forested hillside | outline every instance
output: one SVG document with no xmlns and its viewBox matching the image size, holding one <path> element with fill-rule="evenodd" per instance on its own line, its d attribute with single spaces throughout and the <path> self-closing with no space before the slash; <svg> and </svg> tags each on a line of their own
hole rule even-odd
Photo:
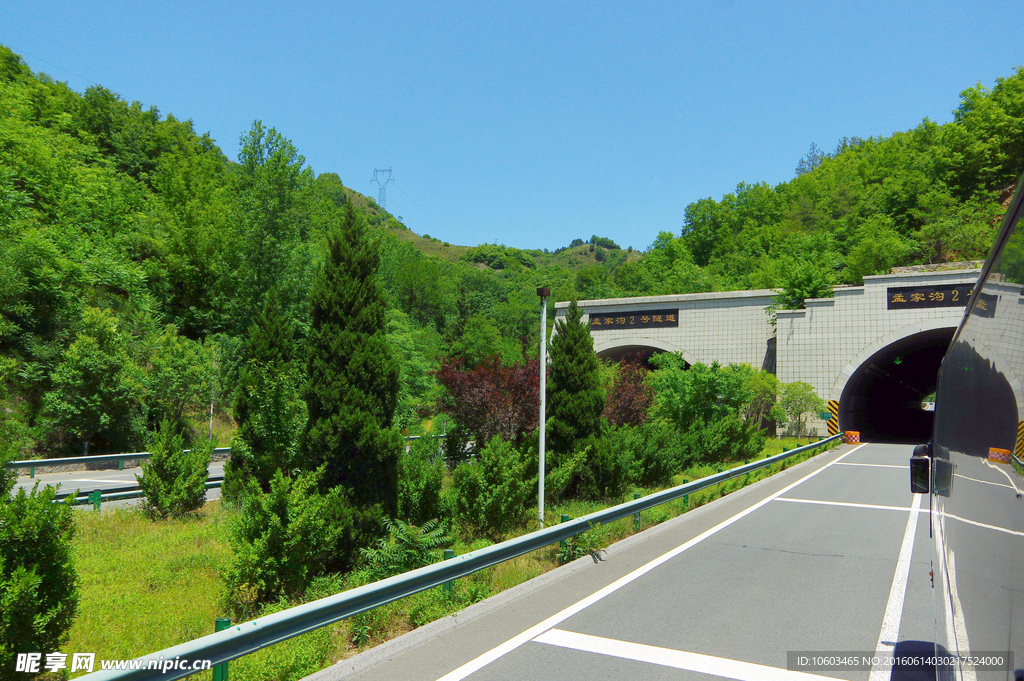
<svg viewBox="0 0 1024 681">
<path fill-rule="evenodd" d="M 0 46 L 0 397 L 3 406 L 2 445 L 8 457 L 142 449 L 159 422 L 168 419 L 193 436 L 203 433 L 211 402 L 218 422 L 229 431 L 239 397 L 240 370 L 250 359 L 259 318 L 286 320 L 299 367 L 311 326 L 310 287 L 324 260 L 326 236 L 350 204 L 368 224 L 377 251 L 389 340 L 400 354 L 400 390 L 395 425 L 416 433 L 437 414 L 444 397 L 434 374 L 447 359 L 474 367 L 492 356 L 504 367 L 529 360 L 536 334 L 537 286 L 549 286 L 555 300 L 769 287 L 818 292 L 902 265 L 982 258 L 1024 161 L 1024 69 L 998 81 L 991 90 L 979 85 L 964 92 L 953 122 L 941 126 L 925 120 L 917 128 L 884 138 L 845 139 L 829 154 L 813 145 L 791 181 L 775 186 L 740 183 L 733 194 L 696 201 L 643 252 L 622 248 L 607 238 L 579 239 L 558 252 L 525 251 L 494 244 L 459 246 L 414 234 L 332 173 L 316 174 L 284 133 L 258 120 L 234 143 L 199 134 L 196 125 L 93 85 L 81 94 L 27 67 L 18 56 Z"/>
</svg>

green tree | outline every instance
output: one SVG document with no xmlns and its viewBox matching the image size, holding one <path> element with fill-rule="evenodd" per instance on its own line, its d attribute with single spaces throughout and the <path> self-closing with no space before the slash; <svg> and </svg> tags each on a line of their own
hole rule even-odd
<svg viewBox="0 0 1024 681">
<path fill-rule="evenodd" d="M 780 394 L 779 406 L 785 413 L 790 425 L 790 429 L 797 438 L 805 435 L 806 427 L 805 414 L 812 412 L 817 413 L 825 410 L 826 404 L 816 393 L 812 385 L 801 382 L 783 384 Z"/>
<path fill-rule="evenodd" d="M 166 325 L 161 333 L 155 340 L 149 360 L 150 369 L 146 377 L 147 393 L 147 405 L 151 418 L 157 422 L 168 418 L 180 433 L 188 427 L 189 417 L 205 410 L 211 399 L 211 359 L 203 346 L 199 343 L 179 335 L 175 325 Z"/>
<path fill-rule="evenodd" d="M 236 433 L 231 444 L 232 454 L 224 469 L 223 493 L 226 500 L 234 502 L 254 483 L 264 492 L 269 491 L 270 483 L 278 470 L 291 476 L 304 467 L 299 446 L 307 418 L 306 408 L 297 386 L 298 380 L 293 370 L 280 370 L 275 362 L 264 364 L 254 360 L 248 363 L 242 370 L 240 381 L 246 394 L 246 420 Z"/>
<path fill-rule="evenodd" d="M 193 513 L 204 505 L 206 494 L 205 484 L 207 480 L 212 451 L 212 442 L 201 438 L 186 452 L 184 440 L 171 421 L 163 420 L 149 447 L 150 459 L 142 463 L 143 475 L 136 478 L 145 496 L 147 513 L 154 517 L 165 518 L 181 518 Z"/>
<path fill-rule="evenodd" d="M 547 386 L 547 431 L 553 452 L 567 453 L 573 450 L 577 443 L 600 433 L 604 399 L 599 367 L 588 325 L 582 321 L 582 311 L 573 300 L 567 309 L 565 317 L 556 324 L 555 334 L 551 341 L 551 376 Z"/>
<path fill-rule="evenodd" d="M 906 264 L 915 250 L 915 243 L 899 234 L 892 219 L 885 215 L 877 215 L 871 217 L 857 230 L 855 244 L 850 250 L 846 260 L 850 278 L 855 281 L 860 281 L 867 275 L 888 274 L 892 267 Z"/>
<path fill-rule="evenodd" d="M 85 310 L 82 319 L 83 329 L 64 354 L 63 360 L 55 369 L 51 377 L 53 388 L 44 398 L 44 408 L 52 424 L 73 440 L 81 443 L 86 455 L 91 443 L 103 448 L 121 448 L 140 444 L 144 427 L 140 399 L 142 391 L 142 373 L 128 355 L 114 315 L 109 311 L 90 307 Z"/>
<path fill-rule="evenodd" d="M 30 493 L 22 489 L 12 497 L 10 484 L 0 485 L 0 665 L 4 678 L 13 678 L 17 653 L 59 651 L 73 622 L 80 599 L 71 545 L 75 528 L 71 508 L 66 502 L 55 502 L 56 489 L 49 486 L 40 491 L 37 483 Z"/>
<path fill-rule="evenodd" d="M 658 369 L 652 373 L 650 381 L 656 393 L 654 414 L 671 422 L 681 431 L 686 431 L 697 424 L 714 422 L 728 415 L 737 413 L 750 402 L 751 395 L 748 378 L 752 370 L 744 365 L 730 365 L 724 367 L 714 361 L 710 366 L 699 363 L 689 366 L 679 353 L 662 353 L 652 357 L 649 362 Z"/>
<path fill-rule="evenodd" d="M 353 503 L 361 510 L 375 505 L 392 518 L 397 512 L 397 459 L 402 443 L 400 435 L 392 426 L 399 390 L 399 365 L 386 333 L 386 309 L 377 277 L 378 255 L 373 243 L 366 236 L 365 222 L 350 204 L 345 205 L 343 222 L 327 234 L 325 262 L 313 281 L 310 300 L 312 320 L 308 338 L 308 373 L 304 394 L 309 416 L 301 447 L 308 467 L 326 466 L 326 485 L 343 485 L 351 491 Z"/>
<path fill-rule="evenodd" d="M 775 375 L 764 370 L 759 370 L 751 374 L 748 380 L 748 388 L 750 392 L 750 399 L 743 411 L 744 420 L 751 424 L 759 426 L 766 421 L 778 422 L 784 420 L 784 413 L 778 404 L 778 400 L 781 383 Z"/>
<path fill-rule="evenodd" d="M 782 285 L 773 298 L 773 302 L 765 310 L 774 329 L 776 325 L 776 311 L 781 310 L 796 310 L 805 308 L 805 300 L 831 296 L 834 284 L 834 279 L 831 273 L 819 264 L 808 261 L 799 261 L 792 264 L 785 273 Z"/>
<path fill-rule="evenodd" d="M 300 234 L 298 211 L 301 197 L 313 180 L 312 170 L 304 167 L 305 159 L 289 140 L 272 128 L 264 128 L 261 121 L 255 121 L 248 132 L 241 137 L 237 176 L 239 221 L 241 232 L 238 244 L 240 288 L 235 297 L 237 318 L 246 329 L 254 311 L 261 309 L 263 297 L 272 290 L 276 291 L 282 300 L 294 304 L 305 289 L 301 276 L 302 266 L 298 245 Z"/>
</svg>

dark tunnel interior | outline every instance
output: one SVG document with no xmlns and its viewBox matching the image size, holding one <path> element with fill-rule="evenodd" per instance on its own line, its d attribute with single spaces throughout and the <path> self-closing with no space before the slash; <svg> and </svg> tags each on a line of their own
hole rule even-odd
<svg viewBox="0 0 1024 681">
<path fill-rule="evenodd" d="M 882 349 L 862 364 L 847 383 L 840 400 L 839 411 L 840 430 L 859 431 L 861 442 L 925 443 L 931 439 L 935 412 L 924 410 L 921 404 L 924 398 L 935 391 L 939 368 L 954 333 L 954 327 L 929 331 L 909 336 Z"/>
</svg>

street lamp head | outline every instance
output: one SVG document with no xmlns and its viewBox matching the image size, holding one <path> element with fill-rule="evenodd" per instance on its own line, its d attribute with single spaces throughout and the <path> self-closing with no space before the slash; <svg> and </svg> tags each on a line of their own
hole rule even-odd
<svg viewBox="0 0 1024 681">
<path fill-rule="evenodd" d="M 541 298 L 545 298 L 550 296 L 550 288 L 546 287 L 538 287 L 537 290 L 537 295 L 541 297 Z"/>
</svg>

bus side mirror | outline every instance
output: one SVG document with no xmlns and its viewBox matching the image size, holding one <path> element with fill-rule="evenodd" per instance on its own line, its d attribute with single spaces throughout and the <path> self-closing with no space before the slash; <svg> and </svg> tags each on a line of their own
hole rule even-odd
<svg viewBox="0 0 1024 681">
<path fill-rule="evenodd" d="M 915 446 L 914 455 L 910 458 L 911 490 L 913 494 L 926 494 L 930 492 L 930 475 L 931 465 L 930 448 L 928 444 Z"/>
</svg>

